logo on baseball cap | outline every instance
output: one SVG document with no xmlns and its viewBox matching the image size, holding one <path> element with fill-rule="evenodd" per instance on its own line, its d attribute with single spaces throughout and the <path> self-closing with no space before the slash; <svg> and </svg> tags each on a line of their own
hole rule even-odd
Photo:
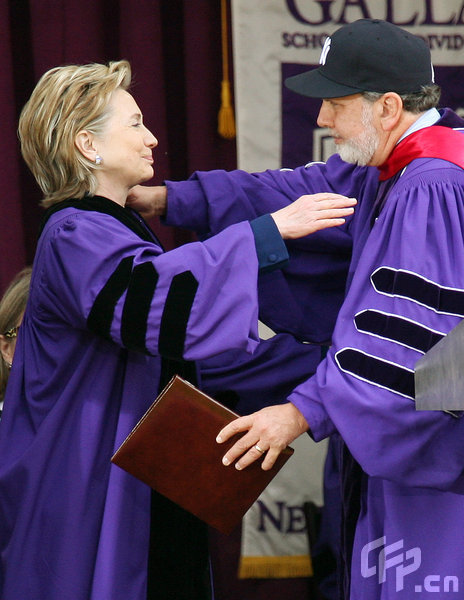
<svg viewBox="0 0 464 600">
<path fill-rule="evenodd" d="M 400 94 L 418 92 L 423 85 L 434 83 L 434 78 L 430 52 L 426 43 L 420 38 L 388 22 L 376 19 L 360 19 L 339 29 L 326 39 L 320 58 L 320 67 L 286 79 L 284 84 L 291 90 L 306 96 L 318 98 L 328 98 L 341 97 L 367 91 L 384 93 L 391 91 Z"/>
</svg>

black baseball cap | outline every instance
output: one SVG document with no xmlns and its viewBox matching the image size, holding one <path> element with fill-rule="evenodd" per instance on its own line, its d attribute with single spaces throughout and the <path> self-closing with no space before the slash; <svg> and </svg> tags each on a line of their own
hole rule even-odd
<svg viewBox="0 0 464 600">
<path fill-rule="evenodd" d="M 289 89 L 303 95 L 316 98 L 328 98 L 341 97 L 367 91 L 384 93 L 393 92 L 400 94 L 419 92 L 422 85 L 434 83 L 434 78 L 429 47 L 422 39 L 386 21 L 375 19 L 360 19 L 339 29 L 327 38 L 321 56 L 320 67 L 286 79 L 285 84 Z"/>
</svg>

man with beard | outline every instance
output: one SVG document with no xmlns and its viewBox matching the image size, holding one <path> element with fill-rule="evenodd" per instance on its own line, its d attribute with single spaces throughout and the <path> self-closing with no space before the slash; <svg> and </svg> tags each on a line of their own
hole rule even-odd
<svg viewBox="0 0 464 600">
<path fill-rule="evenodd" d="M 339 231 L 326 231 L 289 246 L 291 261 L 286 271 L 262 277 L 260 286 L 261 318 L 280 331 L 286 330 L 301 338 L 320 344 L 325 333 L 331 338 L 330 349 L 314 375 L 289 394 L 287 404 L 268 407 L 230 423 L 217 437 L 222 443 L 239 431 L 245 434 L 225 453 L 224 464 L 240 469 L 263 457 L 263 469 L 269 469 L 282 449 L 307 430 L 316 441 L 335 434 L 341 437 L 340 453 L 343 494 L 342 552 L 344 568 L 341 597 L 353 600 L 396 600 L 427 597 L 429 592 L 457 592 L 464 579 L 464 561 L 459 523 L 464 519 L 464 420 L 456 413 L 416 411 L 414 400 L 414 364 L 464 317 L 464 270 L 458 267 L 464 255 L 464 152 L 463 121 L 449 109 L 437 110 L 440 88 L 435 84 L 429 49 L 422 40 L 387 22 L 365 18 L 338 29 L 326 42 L 318 68 L 288 79 L 285 84 L 296 93 L 323 99 L 317 124 L 330 128 L 340 152 L 323 164 L 314 164 L 291 171 L 269 171 L 259 174 L 213 172 L 196 174 L 188 181 L 133 193 L 136 205 L 161 214 L 166 211 L 169 224 L 188 225 L 206 236 L 239 219 L 250 218 L 287 203 L 302 193 L 333 191 L 358 198 L 356 212 Z M 336 282 L 346 285 L 345 296 L 339 309 Z M 346 260 L 348 247 L 352 252 L 348 267 Z M 337 317 L 334 330 L 329 332 L 333 317 Z"/>
</svg>

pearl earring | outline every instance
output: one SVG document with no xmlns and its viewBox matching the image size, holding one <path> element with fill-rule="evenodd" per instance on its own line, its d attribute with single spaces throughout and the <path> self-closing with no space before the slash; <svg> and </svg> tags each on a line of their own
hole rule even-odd
<svg viewBox="0 0 464 600">
<path fill-rule="evenodd" d="M 95 164 L 98 165 L 102 164 L 102 159 L 100 155 L 96 154 L 95 159 Z"/>
</svg>

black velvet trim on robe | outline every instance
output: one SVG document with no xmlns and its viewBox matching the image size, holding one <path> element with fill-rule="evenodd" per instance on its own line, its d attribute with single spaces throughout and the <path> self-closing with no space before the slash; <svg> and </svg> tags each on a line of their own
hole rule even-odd
<svg viewBox="0 0 464 600">
<path fill-rule="evenodd" d="M 359 331 L 373 335 L 384 339 L 389 340 L 424 353 L 429 350 L 445 336 L 420 324 L 395 315 L 390 315 L 371 309 L 367 309 L 357 314 L 354 319 L 356 327 Z"/>
<path fill-rule="evenodd" d="M 208 528 L 206 524 L 152 489 L 151 514 L 151 525 L 147 600 L 211 600 L 212 596 L 208 543 Z M 178 375 L 195 385 L 199 384 L 195 362 L 179 361 L 162 358 L 162 375 L 160 386 L 160 392 L 174 375 Z M 173 452 L 177 441 L 173 438 Z"/>
<path fill-rule="evenodd" d="M 155 291 L 158 279 L 158 274 L 151 262 L 145 262 L 135 266 L 127 291 L 122 313 L 121 330 L 121 337 L 124 345 L 128 348 L 149 354 L 146 344 L 146 337 L 150 307 Z"/>
<path fill-rule="evenodd" d="M 128 287 L 132 272 L 133 256 L 123 259 L 107 281 L 105 285 L 100 291 L 95 300 L 87 319 L 87 325 L 90 330 L 106 339 L 111 340 L 110 331 L 112 321 L 113 321 L 115 308 L 118 301 Z"/>
<path fill-rule="evenodd" d="M 170 287 L 165 303 L 160 328 L 158 348 L 161 355 L 177 360 L 181 359 L 183 355 L 188 320 L 198 287 L 198 282 L 190 271 L 186 271 L 173 276 Z"/>
<path fill-rule="evenodd" d="M 117 203 L 101 196 L 86 196 L 81 199 L 71 199 L 58 202 L 47 209 L 43 217 L 40 225 L 39 234 L 42 232 L 47 222 L 52 215 L 59 211 L 70 207 L 82 210 L 102 213 L 113 217 L 137 234 L 141 239 L 151 242 L 155 242 L 162 247 L 158 239 L 140 215 L 131 209 L 123 207 Z"/>
<path fill-rule="evenodd" d="M 426 280 L 421 275 L 384 266 L 379 268 L 372 274 L 371 278 L 374 289 L 378 292 L 391 296 L 404 298 L 425 306 L 438 313 L 454 315 L 464 317 L 464 290 L 448 288 L 431 281 Z"/>
<path fill-rule="evenodd" d="M 345 348 L 336 353 L 336 359 L 342 371 L 346 372 L 362 380 L 407 397 L 413 400 L 415 396 L 414 375 L 414 371 L 407 369 L 374 356 L 368 355 L 358 350 L 349 348 Z"/>
<path fill-rule="evenodd" d="M 361 506 L 361 500 L 363 489 L 366 483 L 366 476 L 361 467 L 353 457 L 345 443 L 340 439 L 341 486 L 342 508 L 341 545 L 341 557 L 342 571 L 339 578 L 339 595 L 340 599 L 348 600 L 350 598 L 351 574 L 354 541 L 357 522 L 359 517 Z"/>
</svg>

